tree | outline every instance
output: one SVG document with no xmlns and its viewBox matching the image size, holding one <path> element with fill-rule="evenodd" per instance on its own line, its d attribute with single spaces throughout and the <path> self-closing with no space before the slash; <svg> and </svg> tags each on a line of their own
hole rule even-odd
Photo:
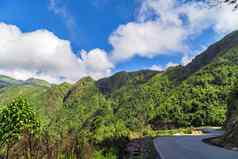
<svg viewBox="0 0 238 159">
<path fill-rule="evenodd" d="M 20 97 L 16 99 L 10 104 L 0 110 L 0 145 L 1 147 L 6 145 L 9 149 L 11 145 L 15 144 L 21 137 L 24 133 L 34 134 L 38 131 L 40 127 L 40 123 L 37 119 L 35 114 L 32 109 L 32 106 L 28 103 L 26 99 Z"/>
</svg>

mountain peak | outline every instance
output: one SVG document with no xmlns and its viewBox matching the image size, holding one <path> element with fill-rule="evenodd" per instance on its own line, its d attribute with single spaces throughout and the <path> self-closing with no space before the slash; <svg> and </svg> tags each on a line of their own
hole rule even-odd
<svg viewBox="0 0 238 159">
<path fill-rule="evenodd" d="M 24 83 L 26 84 L 30 84 L 42 86 L 47 87 L 51 87 L 51 84 L 44 80 L 34 78 L 31 78 L 27 79 Z"/>
<path fill-rule="evenodd" d="M 94 83 L 95 81 L 89 76 L 81 78 L 79 81 L 77 81 L 75 85 L 82 85 L 82 86 L 87 84 L 90 83 Z"/>
<path fill-rule="evenodd" d="M 8 85 L 16 84 L 20 84 L 24 81 L 17 80 L 11 77 L 4 75 L 0 75 L 0 88 Z"/>
<path fill-rule="evenodd" d="M 227 35 L 222 39 L 211 45 L 203 52 L 194 58 L 189 64 L 182 68 L 180 73 L 183 74 L 182 79 L 187 78 L 190 74 L 194 73 L 211 62 L 214 59 L 218 56 L 222 54 L 227 52 L 230 49 L 238 45 L 238 31 L 235 31 Z"/>
<path fill-rule="evenodd" d="M 142 83 L 147 81 L 152 78 L 152 77 L 161 72 L 149 70 L 141 70 L 139 71 L 131 72 L 127 72 L 125 71 L 119 72 L 110 77 L 98 80 L 97 83 L 97 87 L 104 93 L 110 93 L 115 90 L 127 85 L 131 84 Z"/>
</svg>

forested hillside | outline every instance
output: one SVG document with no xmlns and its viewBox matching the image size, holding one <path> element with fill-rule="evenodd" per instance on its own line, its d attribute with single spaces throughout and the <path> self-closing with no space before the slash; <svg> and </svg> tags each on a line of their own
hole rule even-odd
<svg viewBox="0 0 238 159">
<path fill-rule="evenodd" d="M 96 81 L 89 77 L 85 77 L 74 84 L 63 83 L 59 85 L 49 84 L 48 82 L 36 79 L 30 79 L 26 81 L 20 81 L 4 76 L 0 76 L 0 119 L 3 123 L 0 123 L 0 152 L 4 157 L 6 154 L 11 158 L 23 157 L 40 158 L 110 158 L 125 157 L 126 153 L 124 151 L 125 144 L 133 137 L 150 135 L 155 130 L 162 129 L 197 126 L 221 126 L 224 124 L 227 107 L 229 106 L 228 116 L 229 118 L 227 124 L 238 116 L 234 112 L 236 104 L 230 104 L 231 95 L 238 82 L 238 32 L 233 32 L 220 41 L 211 46 L 204 52 L 197 56 L 191 63 L 186 66 L 169 67 L 166 71 L 161 72 L 146 70 L 134 72 L 120 72 L 110 77 Z M 17 117 L 13 114 L 6 113 L 13 110 L 19 112 Z M 14 121 L 12 127 L 7 127 L 9 121 Z M 30 114 L 29 119 L 25 120 L 26 114 Z M 15 118 L 21 123 L 19 126 Z M 11 140 L 13 136 L 13 142 L 6 142 Z"/>
<path fill-rule="evenodd" d="M 135 120 L 139 119 L 137 123 L 133 123 L 134 128 L 138 124 L 138 129 L 143 122 L 146 126 L 149 123 L 158 128 L 189 126 L 216 125 L 222 125 L 224 120 L 229 95 L 231 90 L 238 81 L 238 45 L 237 31 L 227 36 L 223 39 L 210 47 L 203 53 L 198 56 L 188 65 L 184 67 L 180 66 L 169 68 L 165 72 L 156 74 L 149 80 L 144 83 L 136 84 L 130 84 L 113 91 L 110 95 L 113 100 L 118 102 L 117 109 L 121 117 L 131 113 L 132 119 L 129 119 L 128 123 Z M 123 120 L 127 121 L 128 118 Z"/>
</svg>

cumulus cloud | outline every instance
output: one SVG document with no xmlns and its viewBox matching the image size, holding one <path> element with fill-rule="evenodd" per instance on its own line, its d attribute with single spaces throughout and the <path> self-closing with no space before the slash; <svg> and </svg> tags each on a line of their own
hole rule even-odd
<svg viewBox="0 0 238 159">
<path fill-rule="evenodd" d="M 106 76 L 110 74 L 113 67 L 113 65 L 109 60 L 105 52 L 100 49 L 96 49 L 89 52 L 81 51 L 81 57 L 76 56 L 76 55 L 72 50 L 69 41 L 60 39 L 52 33 L 46 30 L 39 30 L 32 32 L 24 33 L 17 27 L 12 25 L 8 25 L 4 23 L 0 23 L 0 74 L 3 74 L 15 77 L 23 80 L 28 78 L 33 77 L 44 79 L 55 83 L 56 82 L 66 81 L 73 82 L 85 76 L 89 75 L 97 79 L 98 78 Z"/>
<path fill-rule="evenodd" d="M 172 62 L 167 63 L 165 66 L 158 65 L 160 64 L 156 65 L 156 64 L 153 65 L 148 69 L 158 71 L 163 71 L 171 67 L 174 67 L 179 65 L 179 64 Z"/>
<path fill-rule="evenodd" d="M 166 68 L 178 66 L 179 64 L 172 62 L 168 62 L 170 63 L 166 64 L 165 68 L 168 69 Z"/>
<path fill-rule="evenodd" d="M 181 65 L 185 65 L 191 61 L 195 54 L 191 52 L 188 42 L 191 38 L 195 38 L 200 36 L 204 30 L 210 29 L 220 36 L 232 31 L 238 28 L 238 10 L 234 11 L 232 6 L 226 5 L 222 7 L 217 7 L 209 8 L 206 3 L 193 1 L 185 3 L 181 1 L 171 0 L 143 0 L 139 12 L 134 21 L 119 26 L 108 38 L 109 42 L 112 46 L 112 50 L 107 53 L 101 49 L 94 49 L 90 51 L 81 50 L 77 55 L 72 50 L 69 41 L 60 39 L 52 33 L 46 30 L 37 30 L 33 32 L 24 33 L 16 26 L 0 23 L 0 74 L 10 75 L 19 79 L 26 79 L 32 77 L 44 79 L 53 82 L 67 81 L 72 82 L 89 75 L 96 79 L 110 75 L 114 67 L 119 63 L 124 62 L 136 56 L 151 58 L 163 54 L 173 54 L 182 53 Z M 61 16 L 64 20 L 68 29 L 72 35 L 75 35 L 76 29 L 76 23 L 73 16 L 68 11 L 65 5 L 56 0 L 49 0 L 49 7 L 56 15 Z M 170 66 L 178 65 L 173 63 L 168 63 L 166 66 L 154 65 L 150 68 L 156 70 L 163 70 Z"/>
<path fill-rule="evenodd" d="M 211 29 L 219 35 L 223 35 L 238 28 L 238 11 L 233 11 L 232 6 L 226 5 L 222 7 L 210 7 L 204 2 L 197 2 L 193 1 L 185 3 L 174 0 L 147 0 L 143 1 L 136 21 L 124 25 L 120 25 L 116 31 L 110 36 L 109 41 L 113 47 L 112 54 L 112 60 L 115 63 L 120 62 L 138 56 L 150 58 L 158 55 L 165 54 L 177 53 L 179 52 L 183 54 L 190 51 L 187 41 L 191 38 L 195 38 L 203 33 L 204 30 Z"/>
<path fill-rule="evenodd" d="M 107 53 L 103 50 L 99 49 L 95 49 L 88 52 L 87 52 L 84 50 L 82 50 L 80 54 L 81 54 L 82 62 L 87 71 L 88 75 L 96 78 L 96 79 L 107 76 L 111 75 L 111 69 L 114 67 L 110 60 L 109 62 Z"/>
<path fill-rule="evenodd" d="M 202 34 L 204 30 L 209 29 L 213 30 L 218 35 L 223 35 L 238 28 L 238 11 L 233 10 L 232 6 L 228 5 L 213 7 L 212 8 L 204 1 L 192 1 L 186 2 L 174 0 L 143 0 L 141 4 L 136 20 L 119 26 L 109 37 L 109 42 L 112 46 L 112 50 L 110 52 L 110 61 L 115 65 L 137 56 L 148 58 L 152 58 L 159 55 L 164 54 L 168 55 L 181 53 L 183 56 L 180 64 L 185 65 L 191 61 L 195 54 L 190 48 L 189 44 L 187 43 L 191 38 L 194 39 Z M 50 7 L 56 13 L 54 14 L 62 15 L 66 20 L 71 18 L 65 8 L 58 5 L 57 0 L 50 0 Z"/>
<path fill-rule="evenodd" d="M 193 60 L 194 56 L 190 56 L 186 55 L 184 56 L 183 56 L 181 60 L 181 64 L 184 66 L 188 64 Z"/>
<path fill-rule="evenodd" d="M 153 64 L 150 68 L 150 70 L 159 71 L 163 71 L 164 69 L 162 66 L 154 64 L 154 66 Z"/>
<path fill-rule="evenodd" d="M 110 36 L 109 40 L 113 47 L 112 58 L 113 62 L 123 61 L 131 58 L 137 55 L 143 57 L 154 57 L 154 55 L 171 53 L 175 51 L 185 51 L 186 47 L 182 43 L 186 34 L 185 30 L 183 30 L 176 26 L 172 26 L 168 27 L 158 21 L 149 21 L 144 23 L 129 23 L 126 25 L 121 26 Z"/>
</svg>

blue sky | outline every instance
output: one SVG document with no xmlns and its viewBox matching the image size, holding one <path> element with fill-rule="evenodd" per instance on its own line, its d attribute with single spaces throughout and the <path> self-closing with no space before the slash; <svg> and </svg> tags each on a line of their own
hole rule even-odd
<svg viewBox="0 0 238 159">
<path fill-rule="evenodd" d="M 110 75 L 115 72 L 124 70 L 129 71 L 143 69 L 164 69 L 169 66 L 177 64 L 187 64 L 196 55 L 206 48 L 207 46 L 238 27 L 237 23 L 231 23 L 237 16 L 225 17 L 232 14 L 238 14 L 235 12 L 229 11 L 229 7 L 208 9 L 204 3 L 181 3 L 181 1 L 171 0 L 84 0 L 75 1 L 71 0 L 42 0 L 38 1 L 26 0 L 2 0 L 0 6 L 0 22 L 4 26 L 0 27 L 0 32 L 9 32 L 10 26 L 15 26 L 21 33 L 6 49 L 13 50 L 12 45 L 20 49 L 8 56 L 2 52 L 2 58 L 9 63 L 1 66 L 0 73 L 16 77 L 22 79 L 32 76 L 45 79 L 53 82 L 64 79 L 68 81 L 73 81 L 86 75 L 95 76 L 96 79 Z M 42 41 L 53 39 L 57 41 L 57 45 L 53 46 L 53 41 L 49 41 L 48 45 L 52 44 L 52 48 L 56 48 L 56 46 L 62 46 L 59 53 L 55 52 L 50 55 L 50 51 L 42 50 L 42 54 L 36 48 L 44 45 L 40 45 L 36 38 L 41 38 L 41 33 L 46 34 L 43 39 L 37 39 Z M 17 39 L 21 38 L 25 39 L 25 34 L 35 38 L 34 48 L 22 47 L 28 42 L 30 46 L 32 40 L 28 40 L 22 44 Z M 14 58 L 26 56 L 31 62 Z M 72 66 L 74 72 L 79 71 L 78 75 L 73 75 L 70 72 Z M 65 67 L 64 69 L 64 62 L 56 63 L 66 56 Z M 40 62 L 33 63 L 40 55 L 43 58 L 38 58 Z M 19 66 L 19 68 L 13 68 L 10 61 L 15 65 Z M 69 63 L 78 63 L 75 61 L 80 61 L 79 63 L 71 66 Z M 52 57 L 52 61 L 44 60 L 48 58 Z M 17 31 L 11 32 L 11 35 L 15 35 Z M 64 39 L 70 46 L 60 40 Z M 77 56 L 72 58 L 71 53 Z M 99 71 L 97 65 L 101 65 Z M 219 14 L 220 18 L 215 17 Z"/>
<path fill-rule="evenodd" d="M 71 37 L 70 32 L 65 24 L 65 19 L 60 16 L 55 15 L 49 8 L 49 1 L 47 0 L 34 1 L 28 0 L 2 0 L 0 7 L 1 11 L 0 16 L 0 21 L 3 22 L 16 25 L 21 28 L 21 31 L 28 32 L 43 28 L 53 32 L 60 38 L 67 39 L 71 41 L 72 45 L 75 50 L 84 49 L 88 50 L 99 47 L 108 50 L 111 48 L 107 41 L 110 34 L 121 24 L 126 23 L 129 21 L 133 21 L 136 10 L 138 6 L 138 2 L 136 0 L 132 3 L 127 0 L 122 1 L 114 0 L 111 1 L 107 0 L 74 1 L 66 0 L 67 1 L 58 0 L 57 5 L 61 8 L 65 8 L 69 14 L 73 17 L 76 25 L 74 30 L 75 38 Z"/>
</svg>

